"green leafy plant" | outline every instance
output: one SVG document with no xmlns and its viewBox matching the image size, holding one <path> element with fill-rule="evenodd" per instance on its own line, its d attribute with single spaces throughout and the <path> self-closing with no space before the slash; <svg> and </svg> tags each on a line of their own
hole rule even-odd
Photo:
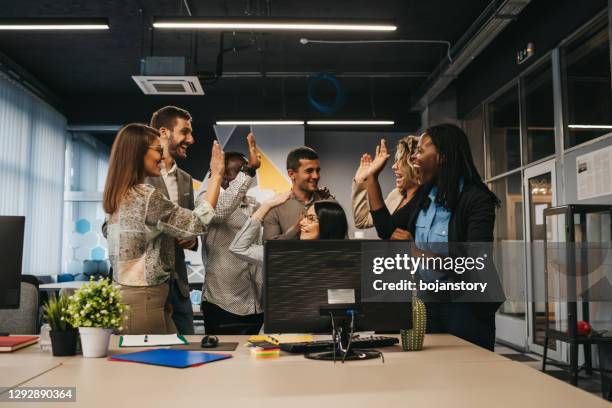
<svg viewBox="0 0 612 408">
<path fill-rule="evenodd" d="M 74 327 L 94 327 L 118 329 L 121 330 L 121 326 L 125 318 L 127 310 L 127 306 L 121 303 L 121 295 L 119 289 L 113 286 L 108 279 L 103 279 L 96 281 L 92 279 L 86 284 L 70 296 L 68 306 L 66 311 L 68 322 Z"/>
<path fill-rule="evenodd" d="M 43 307 L 43 313 L 46 320 L 50 326 L 52 331 L 59 332 L 64 332 L 74 329 L 66 319 L 67 315 L 66 310 L 68 309 L 69 299 L 66 295 L 62 295 L 58 297 L 50 299 Z"/>
</svg>

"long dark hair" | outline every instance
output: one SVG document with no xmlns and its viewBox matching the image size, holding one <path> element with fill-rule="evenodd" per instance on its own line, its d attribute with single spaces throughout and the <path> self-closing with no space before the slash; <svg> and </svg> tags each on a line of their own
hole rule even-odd
<svg viewBox="0 0 612 408">
<path fill-rule="evenodd" d="M 348 231 L 348 226 L 345 212 L 338 202 L 329 200 L 322 200 L 314 203 L 315 212 L 319 221 L 319 239 L 345 239 Z"/>
<path fill-rule="evenodd" d="M 125 126 L 119 131 L 111 150 L 108 173 L 106 180 L 103 196 L 103 207 L 106 213 L 113 214 L 119 207 L 130 188 L 142 181 L 144 177 L 144 159 L 149 147 L 159 136 L 159 132 L 155 129 L 143 124 L 133 123 Z"/>
<path fill-rule="evenodd" d="M 442 160 L 437 178 L 437 185 L 438 189 L 436 197 L 436 201 L 451 211 L 455 211 L 460 193 L 460 180 L 463 179 L 464 187 L 473 186 L 481 189 L 487 193 L 495 206 L 500 206 L 500 201 L 497 197 L 484 183 L 475 166 L 468 139 L 466 135 L 461 128 L 451 124 L 444 124 L 431 127 L 424 132 L 429 136 L 436 147 L 440 155 Z"/>
</svg>

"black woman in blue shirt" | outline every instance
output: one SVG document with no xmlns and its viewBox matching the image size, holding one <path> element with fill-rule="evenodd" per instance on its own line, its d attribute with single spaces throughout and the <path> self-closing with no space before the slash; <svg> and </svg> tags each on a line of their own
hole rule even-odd
<svg viewBox="0 0 612 408">
<path fill-rule="evenodd" d="M 466 134 L 456 125 L 444 124 L 428 128 L 420 138 L 412 163 L 417 172 L 420 182 L 429 192 L 422 205 L 411 232 L 419 253 L 431 257 L 454 257 L 471 243 L 478 243 L 481 248 L 494 240 L 495 209 L 501 204 L 499 200 L 484 183 L 475 166 Z M 481 298 L 472 300 L 447 302 L 444 297 L 427 301 L 427 332 L 432 333 L 449 333 L 493 351 L 495 340 L 495 314 L 501 303 L 498 294 L 493 297 Z M 421 269 L 419 273 L 422 280 L 432 282 L 443 282 L 462 277 L 454 271 L 445 271 Z M 492 290 L 499 290 L 499 286 L 494 268 L 490 266 L 488 278 Z"/>
<path fill-rule="evenodd" d="M 501 202 L 485 185 L 474 164 L 468 140 L 464 132 L 455 125 L 445 124 L 429 128 L 421 135 L 415 152 L 410 162 L 417 175 L 420 186 L 414 198 L 414 209 L 404 221 L 405 225 L 397 226 L 388 239 L 395 240 L 414 240 L 412 257 L 426 257 L 432 261 L 471 255 L 474 247 L 476 253 L 493 241 L 496 208 Z M 427 333 L 449 333 L 493 351 L 495 340 L 495 313 L 503 301 L 503 292 L 493 264 L 488 260 L 485 278 L 491 290 L 481 296 L 465 296 L 465 292 L 423 293 L 418 294 L 427 304 Z M 385 142 L 382 139 L 371 164 L 368 179 L 368 198 L 375 225 L 384 214 L 388 217 L 378 182 L 378 177 L 389 157 Z M 477 274 L 460 275 L 457 268 L 449 270 L 421 267 L 419 271 L 420 281 L 435 284 L 468 280 Z"/>
</svg>

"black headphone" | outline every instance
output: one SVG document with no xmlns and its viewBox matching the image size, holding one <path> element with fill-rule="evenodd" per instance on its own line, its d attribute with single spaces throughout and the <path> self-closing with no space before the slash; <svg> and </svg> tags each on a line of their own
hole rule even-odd
<svg viewBox="0 0 612 408">
<path fill-rule="evenodd" d="M 219 341 L 217 337 L 212 335 L 205 335 L 202 339 L 201 343 L 201 347 L 204 348 L 214 348 L 218 346 Z"/>
</svg>

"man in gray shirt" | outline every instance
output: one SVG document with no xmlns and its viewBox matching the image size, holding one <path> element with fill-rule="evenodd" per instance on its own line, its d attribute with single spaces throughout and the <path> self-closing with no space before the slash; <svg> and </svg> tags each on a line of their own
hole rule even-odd
<svg viewBox="0 0 612 408">
<path fill-rule="evenodd" d="M 292 194 L 288 201 L 281 205 L 272 209 L 264 219 L 264 225 L 263 240 L 280 239 L 299 239 L 299 222 L 312 204 L 318 200 L 334 198 L 326 188 L 319 189 L 320 171 L 321 173 L 320 162 L 316 151 L 308 147 L 304 146 L 292 150 L 287 157 L 286 165 L 288 174 L 292 182 Z"/>
</svg>

